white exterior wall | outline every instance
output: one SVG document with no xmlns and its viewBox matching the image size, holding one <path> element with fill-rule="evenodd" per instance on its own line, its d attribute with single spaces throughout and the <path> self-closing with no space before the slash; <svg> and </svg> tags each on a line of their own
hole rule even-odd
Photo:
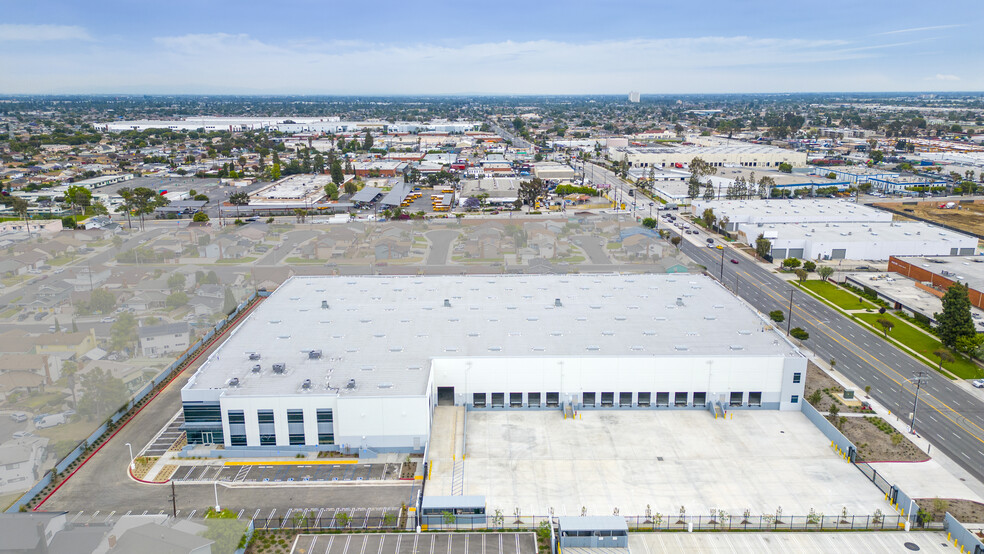
<svg viewBox="0 0 984 554">
<path fill-rule="evenodd" d="M 429 435 L 431 418 L 429 400 L 426 396 L 396 397 L 391 396 L 379 397 L 342 397 L 338 398 L 338 409 L 335 416 L 335 443 L 356 447 L 360 446 L 390 448 L 422 448 L 427 442 Z"/>
<path fill-rule="evenodd" d="M 370 397 L 298 394 L 287 396 L 230 396 L 221 398 L 222 423 L 225 446 L 231 447 L 228 411 L 243 410 L 245 419 L 247 443 L 249 447 L 259 446 L 259 435 L 258 410 L 273 410 L 276 436 L 276 447 L 290 447 L 287 415 L 288 410 L 302 410 L 304 415 L 305 446 L 318 446 L 317 409 L 332 409 L 335 445 L 356 448 L 421 448 L 426 444 L 430 429 L 430 416 L 429 403 L 426 396 L 401 397 Z"/>
<path fill-rule="evenodd" d="M 845 259 L 860 260 L 885 261 L 891 256 L 950 256 L 952 248 L 962 249 L 967 248 L 974 249 L 977 245 L 977 239 L 973 237 L 957 240 L 900 240 L 878 241 L 876 237 L 867 237 L 863 235 L 855 236 L 853 240 L 827 241 L 823 240 L 815 241 L 809 238 L 771 239 L 773 249 L 786 249 L 787 253 L 790 248 L 804 248 L 803 259 L 815 260 L 830 257 L 833 249 L 846 249 Z M 748 238 L 753 245 L 757 235 L 747 234 Z"/>
<path fill-rule="evenodd" d="M 748 391 L 762 391 L 762 403 L 780 403 L 780 409 L 799 409 L 789 404 L 790 394 L 802 394 L 802 383 L 794 386 L 790 375 L 797 370 L 805 373 L 806 358 L 762 357 L 736 357 L 730 358 L 691 356 L 639 358 L 598 357 L 584 358 L 439 359 L 433 362 L 434 379 L 432 394 L 436 397 L 437 387 L 455 387 L 455 404 L 472 404 L 473 393 L 504 393 L 507 406 L 510 392 L 541 392 L 541 404 L 545 403 L 545 392 L 560 392 L 561 402 L 571 401 L 576 405 L 582 401 L 582 392 L 594 392 L 598 403 L 602 392 L 614 392 L 617 403 L 619 392 L 632 392 L 634 403 L 638 392 L 650 392 L 654 404 L 657 392 L 671 392 L 671 401 L 675 392 L 706 392 L 708 401 L 740 391 L 744 392 L 746 401 Z"/>
</svg>

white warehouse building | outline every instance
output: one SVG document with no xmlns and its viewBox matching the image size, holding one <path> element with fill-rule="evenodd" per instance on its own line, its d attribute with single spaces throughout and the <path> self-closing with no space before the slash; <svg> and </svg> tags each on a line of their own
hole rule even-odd
<svg viewBox="0 0 984 554">
<path fill-rule="evenodd" d="M 678 166 L 686 168 L 695 157 L 699 157 L 712 166 L 717 167 L 777 168 L 783 163 L 787 163 L 794 167 L 806 167 L 806 153 L 765 145 L 717 145 L 713 146 L 608 147 L 608 158 L 617 162 L 627 160 L 631 168 L 664 168 Z"/>
<path fill-rule="evenodd" d="M 770 241 L 772 245 L 771 255 L 776 262 L 788 257 L 813 260 L 835 260 L 840 259 L 878 261 L 886 261 L 891 256 L 924 256 L 975 255 L 978 238 L 920 222 L 889 222 L 885 223 L 823 223 L 741 224 L 738 228 L 738 240 L 754 246 L 759 234 Z"/>
<path fill-rule="evenodd" d="M 831 223 L 890 223 L 893 219 L 892 213 L 845 200 L 824 198 L 825 199 L 798 199 L 794 200 L 782 199 L 714 200 L 709 201 L 695 200 L 691 203 L 691 211 L 694 216 L 700 217 L 709 207 L 718 219 L 727 218 L 726 231 L 737 232 L 739 227 L 750 224 L 763 225 L 793 223 L 822 224 Z"/>
<path fill-rule="evenodd" d="M 679 275 L 589 275 L 292 277 L 241 322 L 181 390 L 188 443 L 222 445 L 229 456 L 237 449 L 271 452 L 352 449 L 401 452 L 422 451 L 429 439 L 434 406 L 463 405 L 468 409 L 643 409 L 657 417 L 660 409 L 707 409 L 716 412 L 733 408 L 800 410 L 806 373 L 806 357 L 759 314 L 708 277 Z"/>
</svg>

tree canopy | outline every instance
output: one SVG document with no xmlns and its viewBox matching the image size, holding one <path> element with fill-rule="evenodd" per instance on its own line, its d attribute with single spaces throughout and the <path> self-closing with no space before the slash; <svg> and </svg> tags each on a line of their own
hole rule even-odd
<svg viewBox="0 0 984 554">
<path fill-rule="evenodd" d="M 962 337 L 972 337 L 977 334 L 971 315 L 971 306 L 968 294 L 968 287 L 960 283 L 954 283 L 947 290 L 942 299 L 943 312 L 933 315 L 938 323 L 938 331 L 942 344 L 950 348 L 956 348 L 958 339 Z"/>
</svg>

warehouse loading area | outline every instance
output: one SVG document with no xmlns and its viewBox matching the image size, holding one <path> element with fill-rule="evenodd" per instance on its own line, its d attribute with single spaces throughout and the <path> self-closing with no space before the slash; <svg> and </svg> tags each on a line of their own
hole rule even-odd
<svg viewBox="0 0 984 554">
<path fill-rule="evenodd" d="M 547 514 L 551 508 L 555 515 L 597 515 L 618 513 L 624 516 L 641 516 L 650 511 L 676 515 L 683 506 L 690 515 L 708 514 L 712 508 L 735 514 L 774 514 L 780 508 L 784 514 L 805 516 L 809 513 L 873 515 L 876 511 L 895 513 L 880 491 L 867 478 L 832 449 L 829 440 L 800 412 L 733 410 L 724 418 L 716 418 L 706 410 L 585 410 L 566 420 L 561 410 L 471 410 L 462 423 L 459 409 L 436 410 L 429 455 L 429 470 L 425 496 L 485 496 L 487 513 Z"/>
</svg>

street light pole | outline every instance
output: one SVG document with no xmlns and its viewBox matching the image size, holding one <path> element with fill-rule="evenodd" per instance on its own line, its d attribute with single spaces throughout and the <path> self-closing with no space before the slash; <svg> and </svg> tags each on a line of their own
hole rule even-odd
<svg viewBox="0 0 984 554">
<path fill-rule="evenodd" d="M 794 289 L 790 289 L 789 294 L 790 294 L 789 303 L 787 322 L 787 337 L 790 333 L 791 321 L 791 317 L 792 301 L 793 297 Z"/>
<path fill-rule="evenodd" d="M 131 460 L 130 463 L 130 469 L 131 471 L 135 470 L 135 465 L 134 458 L 132 450 L 132 445 L 129 443 L 125 443 L 129 450 Z"/>
</svg>

